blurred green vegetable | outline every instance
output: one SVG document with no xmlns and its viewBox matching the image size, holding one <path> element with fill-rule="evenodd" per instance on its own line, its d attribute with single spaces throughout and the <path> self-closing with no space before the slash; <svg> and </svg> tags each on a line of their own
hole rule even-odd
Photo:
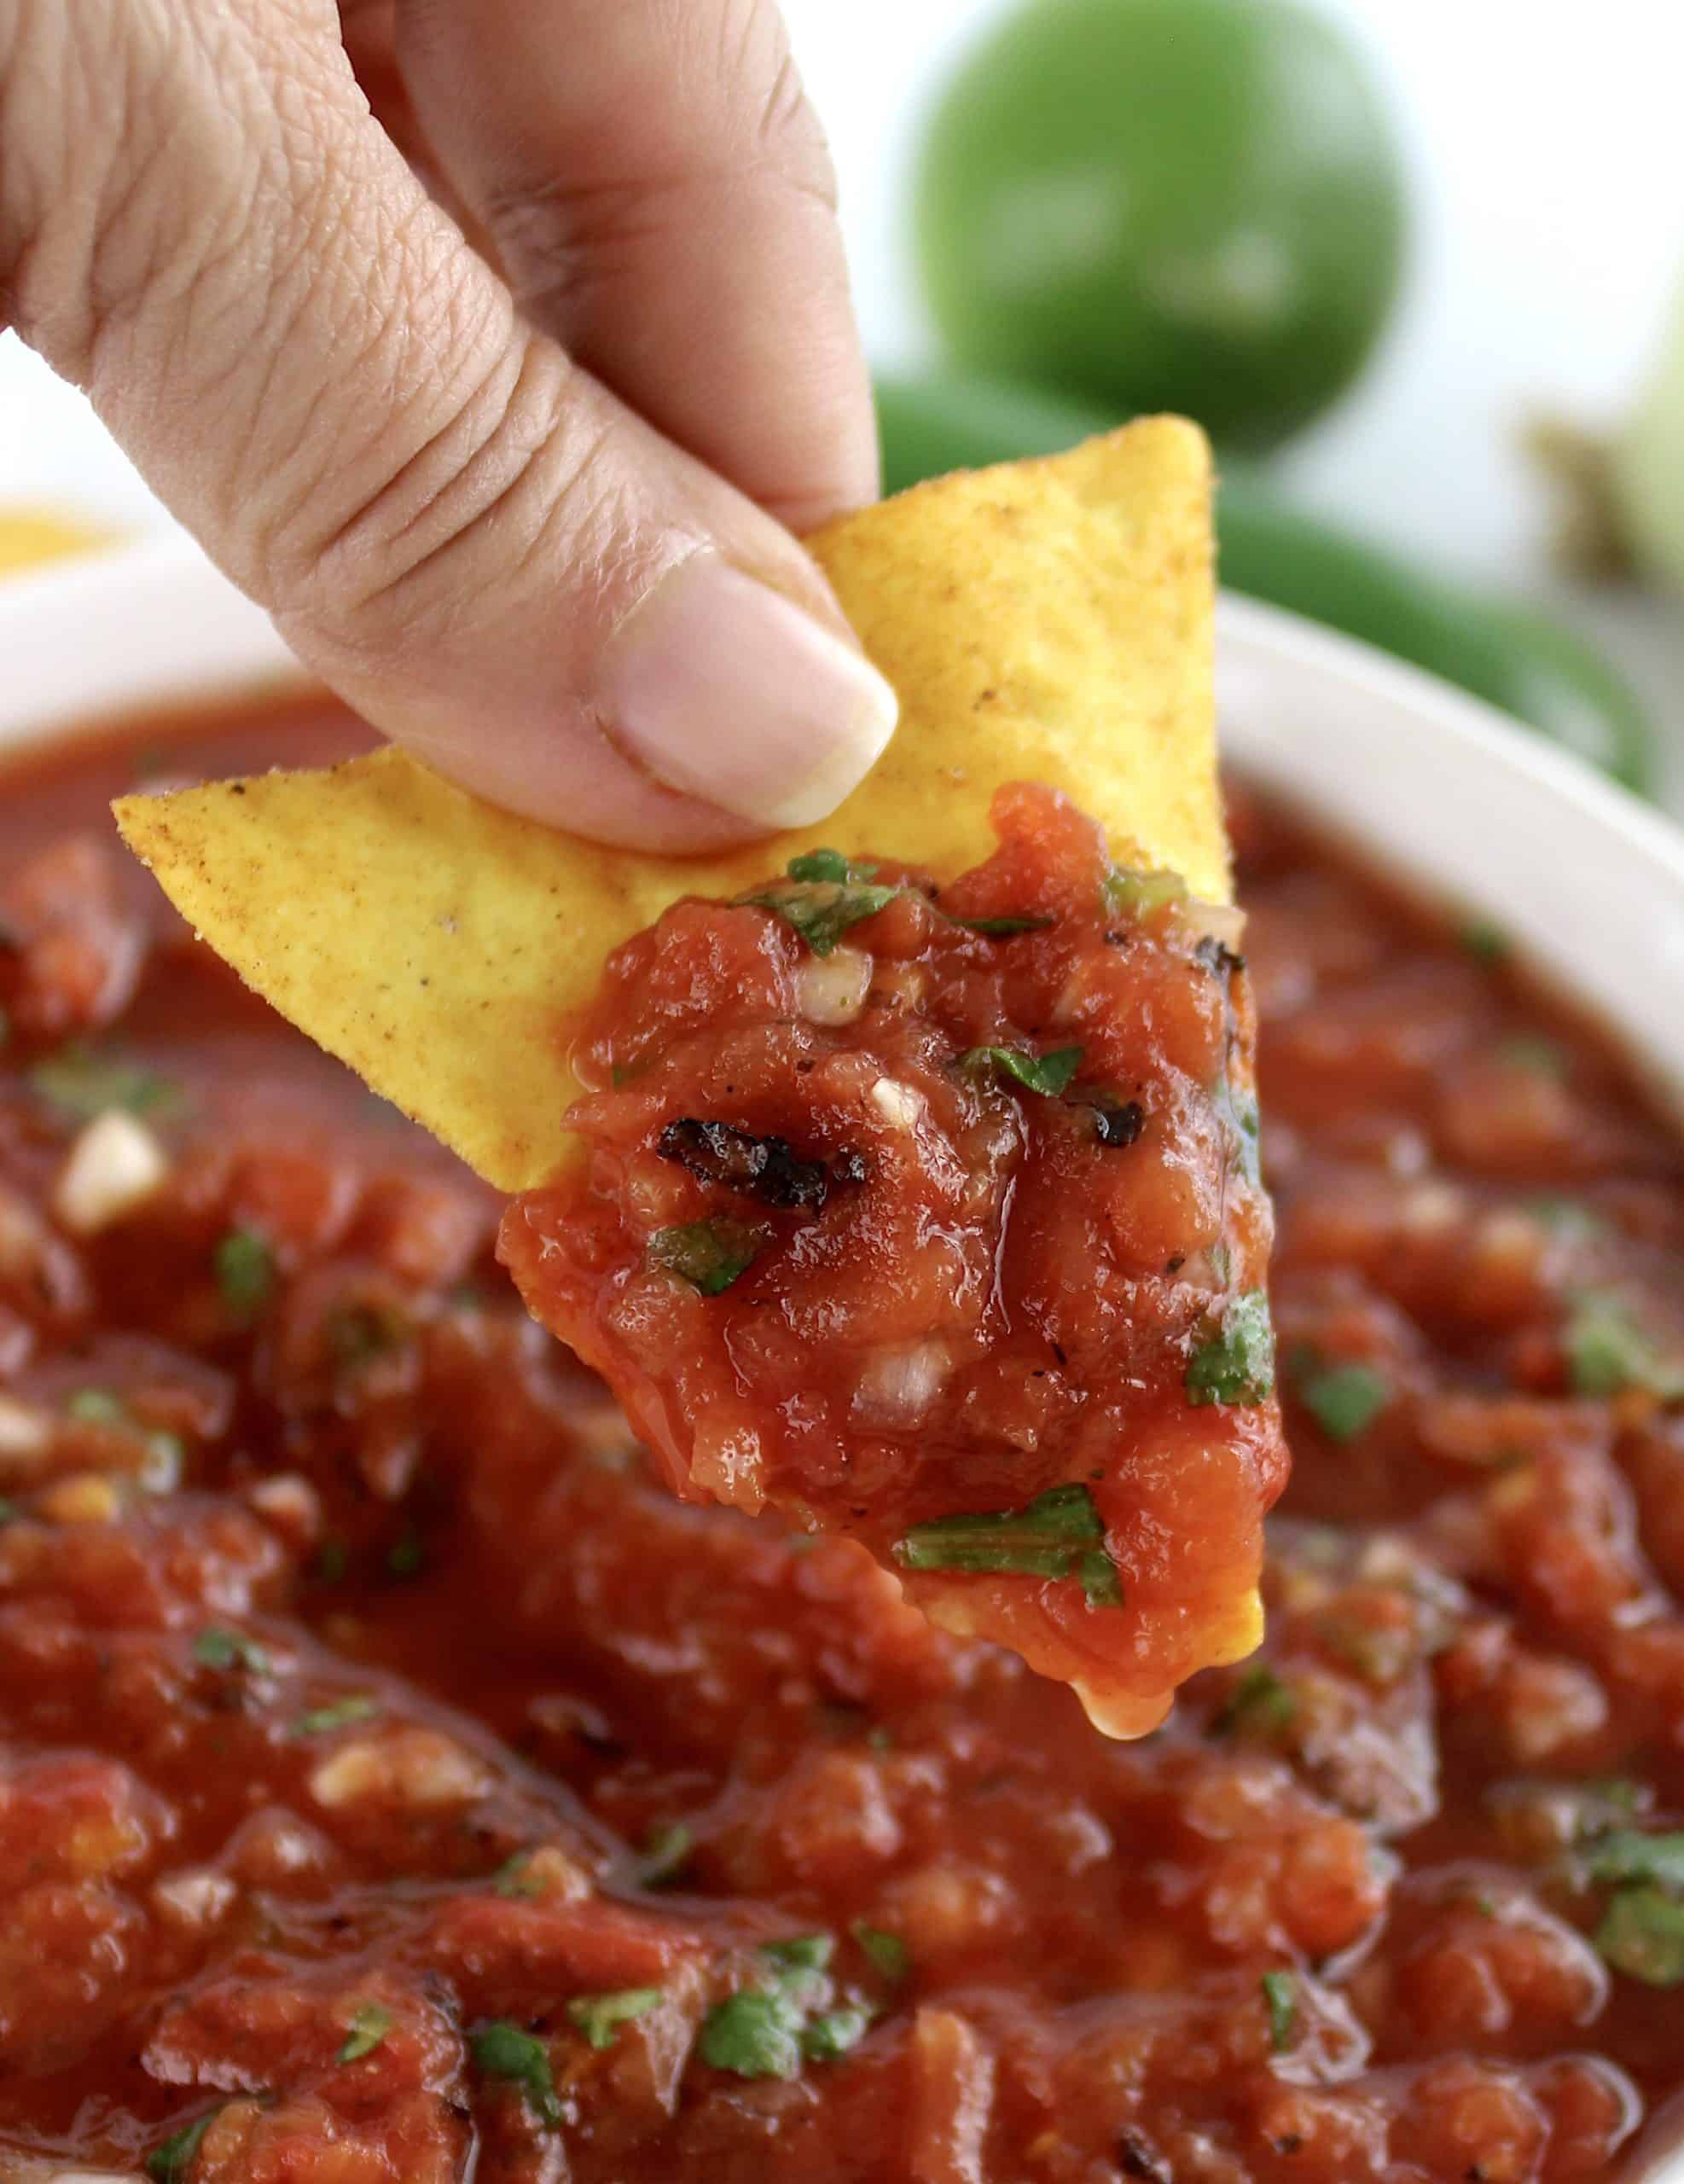
<svg viewBox="0 0 1684 2184">
<path fill-rule="evenodd" d="M 1170 408 L 1199 418 L 1221 445 L 1257 451 L 1275 444 L 1323 411 L 1358 374 L 1385 321 L 1399 286 L 1406 229 L 1403 166 L 1390 113 L 1360 51 L 1341 29 L 1295 0 L 1028 0 L 989 33 L 961 65 L 934 109 L 915 182 L 915 239 L 924 284 L 939 332 L 961 366 L 1025 377 L 1127 411 Z"/>
<path fill-rule="evenodd" d="M 1288 507 L 1256 473 L 1231 464 L 1224 468 L 1217 513 L 1222 583 L 1363 640 L 1450 681 L 1530 726 L 1640 793 L 1652 792 L 1655 776 L 1652 729 L 1633 693 L 1599 652 L 1573 632 L 1531 609 L 1445 585 L 1358 536 Z M 886 491 L 949 470 L 1057 450 L 1118 421 L 1115 415 L 1002 380 L 940 375 L 879 377 L 876 393 Z"/>
</svg>

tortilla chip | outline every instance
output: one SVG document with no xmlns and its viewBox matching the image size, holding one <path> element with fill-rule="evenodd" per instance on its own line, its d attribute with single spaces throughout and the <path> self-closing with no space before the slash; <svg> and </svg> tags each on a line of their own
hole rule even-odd
<svg viewBox="0 0 1684 2184">
<path fill-rule="evenodd" d="M 830 526 L 810 542 L 868 651 L 899 692 L 903 717 L 893 743 L 868 780 L 827 822 L 724 854 L 687 860 L 601 848 L 479 803 L 394 747 L 322 773 L 283 773 L 116 803 L 122 834 L 205 939 L 287 1017 L 506 1192 L 540 1184 L 566 1156 L 566 1109 L 579 1089 L 565 1055 L 568 1025 L 595 990 L 605 956 L 683 894 L 727 897 L 819 844 L 956 872 L 982 861 L 994 844 L 986 814 L 993 789 L 1018 778 L 1053 784 L 1106 826 L 1118 857 L 1181 871 L 1198 894 L 1225 901 L 1230 883 L 1214 760 L 1210 456 L 1196 427 L 1166 417 L 1140 421 L 1064 455 L 933 481 Z"/>
</svg>

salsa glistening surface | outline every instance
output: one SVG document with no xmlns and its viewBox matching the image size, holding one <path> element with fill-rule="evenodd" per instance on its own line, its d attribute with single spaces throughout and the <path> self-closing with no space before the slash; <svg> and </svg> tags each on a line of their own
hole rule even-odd
<svg viewBox="0 0 1684 2184">
<path fill-rule="evenodd" d="M 192 2184 L 1565 2184 L 1615 2175 L 1684 2088 L 1684 1161 L 1602 1052 L 1515 994 L 1497 933 L 1431 926 L 1239 798 L 1233 815 L 1260 1015 L 1264 1147 L 1280 1219 L 1272 1291 L 1295 1477 L 1270 1525 L 1269 1641 L 1257 1659 L 1194 1679 L 1162 1731 L 1119 1745 L 1011 1653 L 934 1631 L 856 1543 L 671 1502 L 597 1385 L 533 1329 L 494 1263 L 492 1196 L 270 1015 L 175 924 L 110 838 L 103 799 L 142 776 L 317 761 L 354 743 L 343 717 L 295 710 L 9 775 L 0 816 L 0 2149 L 10 2174 L 103 2171 Z"/>
<path fill-rule="evenodd" d="M 860 1538 L 944 1629 L 1009 1645 L 1040 1671 L 1072 1683 L 1097 1727 L 1126 1736 L 1156 1728 L 1187 1676 L 1246 1657 L 1257 1644 L 1263 1520 L 1286 1474 L 1264 1281 L 1271 1220 L 1258 1176 L 1254 1023 L 1235 911 L 1194 899 L 1176 874 L 1114 866 L 1099 827 L 1051 790 L 1015 784 L 994 795 L 995 854 L 945 885 L 903 865 L 810 851 L 729 902 L 684 897 L 613 954 L 572 1058 L 590 1094 L 568 1112 L 584 1157 L 509 1209 L 501 1250 L 534 1315 L 604 1377 L 680 1492 Z"/>
</svg>

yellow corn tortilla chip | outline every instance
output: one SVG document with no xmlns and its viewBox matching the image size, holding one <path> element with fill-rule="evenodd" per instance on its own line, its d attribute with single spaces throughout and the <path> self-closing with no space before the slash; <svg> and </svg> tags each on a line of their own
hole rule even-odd
<svg viewBox="0 0 1684 2184">
<path fill-rule="evenodd" d="M 827 822 L 724 854 L 686 859 L 605 849 L 481 804 L 393 747 L 326 771 L 271 775 L 116 803 L 122 834 L 203 938 L 285 1015 L 506 1192 L 535 1186 L 555 1172 L 568 1148 L 563 1114 L 579 1089 L 566 1059 L 567 1025 L 595 990 L 606 956 L 685 893 L 727 897 L 819 844 L 958 872 L 990 853 L 989 797 L 999 784 L 1022 778 L 1056 786 L 1106 827 L 1118 854 L 1181 871 L 1199 895 L 1227 900 L 1230 882 L 1214 761 L 1210 456 L 1196 427 L 1166 417 L 1140 421 L 1062 456 L 938 479 L 828 526 L 810 542 L 869 653 L 898 691 L 903 715 L 894 741 L 871 775 Z"/>
</svg>

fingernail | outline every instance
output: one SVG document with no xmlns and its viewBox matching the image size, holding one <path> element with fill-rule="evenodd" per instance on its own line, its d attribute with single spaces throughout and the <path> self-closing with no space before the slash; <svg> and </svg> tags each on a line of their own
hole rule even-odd
<svg viewBox="0 0 1684 2184">
<path fill-rule="evenodd" d="M 890 739 L 898 717 L 896 694 L 862 654 L 778 593 L 707 551 L 679 564 L 632 611 L 610 642 L 599 696 L 601 707 L 615 738 L 662 782 L 769 830 L 813 823 L 830 813 L 867 773 Z"/>
</svg>

